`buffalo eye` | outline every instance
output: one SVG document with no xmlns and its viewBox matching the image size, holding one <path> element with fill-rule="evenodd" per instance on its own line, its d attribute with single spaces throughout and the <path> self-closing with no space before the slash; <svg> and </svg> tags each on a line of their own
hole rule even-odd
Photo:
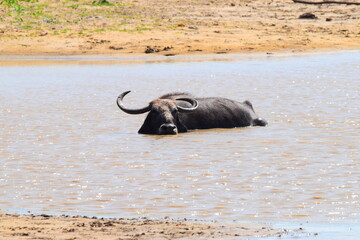
<svg viewBox="0 0 360 240">
<path fill-rule="evenodd" d="M 175 108 L 171 110 L 172 114 L 177 114 L 178 113 L 178 109 Z"/>
</svg>

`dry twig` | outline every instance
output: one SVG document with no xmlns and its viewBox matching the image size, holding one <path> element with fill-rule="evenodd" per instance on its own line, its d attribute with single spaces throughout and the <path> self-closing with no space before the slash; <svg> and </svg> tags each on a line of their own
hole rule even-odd
<svg viewBox="0 0 360 240">
<path fill-rule="evenodd" d="M 294 0 L 292 1 L 296 3 L 311 4 L 338 4 L 355 5 L 360 5 L 360 2 L 355 2 L 339 1 L 329 1 L 331 0 L 327 1 L 328 0 L 320 1 L 308 1 L 298 0 Z"/>
</svg>

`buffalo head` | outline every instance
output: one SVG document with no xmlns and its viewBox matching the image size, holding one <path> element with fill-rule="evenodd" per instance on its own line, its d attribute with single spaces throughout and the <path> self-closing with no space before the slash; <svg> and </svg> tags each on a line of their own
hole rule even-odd
<svg viewBox="0 0 360 240">
<path fill-rule="evenodd" d="M 159 98 L 154 100 L 150 102 L 148 106 L 138 109 L 130 109 L 125 107 L 123 103 L 123 98 L 131 91 L 126 91 L 118 96 L 117 100 L 117 104 L 120 109 L 126 113 L 131 114 L 141 114 L 149 112 L 143 124 L 138 133 L 143 134 L 176 134 L 180 132 L 186 132 L 187 130 L 186 126 L 181 122 L 180 118 L 180 114 L 187 113 L 193 111 L 198 108 L 198 103 L 195 99 L 191 98 L 179 98 L 175 99 L 167 98 Z"/>
</svg>

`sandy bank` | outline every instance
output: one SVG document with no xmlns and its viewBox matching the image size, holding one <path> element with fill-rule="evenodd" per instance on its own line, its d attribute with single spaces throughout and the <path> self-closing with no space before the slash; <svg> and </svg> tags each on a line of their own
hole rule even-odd
<svg viewBox="0 0 360 240">
<path fill-rule="evenodd" d="M 274 229 L 264 224 L 252 223 L 221 223 L 181 220 L 172 220 L 167 218 L 159 220 L 152 220 L 147 218 L 125 219 L 114 219 L 92 218 L 76 216 L 74 217 L 66 216 L 28 215 L 0 214 L 0 239 L 46 239 L 51 240 L 62 239 L 93 239 L 91 240 L 100 239 L 167 239 L 229 239 L 246 237 L 273 236 L 280 236 L 286 233 L 286 230 Z"/>
<path fill-rule="evenodd" d="M 329 50 L 360 49 L 360 6 L 336 4 L 312 5 L 297 3 L 289 0 L 245 1 L 232 1 L 228 0 L 214 1 L 203 0 L 161 1 L 152 0 L 144 1 L 108 1 L 110 5 L 96 5 L 84 0 L 74 1 L 41 1 L 37 3 L 20 2 L 26 8 L 23 13 L 17 14 L 4 6 L 0 6 L 0 55 L 94 55 L 98 54 L 117 55 L 146 53 L 172 56 L 182 54 L 210 54 L 268 52 L 298 52 L 320 50 Z M 312 13 L 316 17 L 302 19 L 298 17 L 305 13 Z"/>
</svg>

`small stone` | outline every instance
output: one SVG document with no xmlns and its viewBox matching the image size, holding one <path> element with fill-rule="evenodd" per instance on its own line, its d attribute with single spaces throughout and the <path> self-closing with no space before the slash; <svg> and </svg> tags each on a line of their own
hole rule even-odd
<svg viewBox="0 0 360 240">
<path fill-rule="evenodd" d="M 311 13 L 305 13 L 301 15 L 300 14 L 299 19 L 317 19 L 318 17 Z"/>
</svg>

